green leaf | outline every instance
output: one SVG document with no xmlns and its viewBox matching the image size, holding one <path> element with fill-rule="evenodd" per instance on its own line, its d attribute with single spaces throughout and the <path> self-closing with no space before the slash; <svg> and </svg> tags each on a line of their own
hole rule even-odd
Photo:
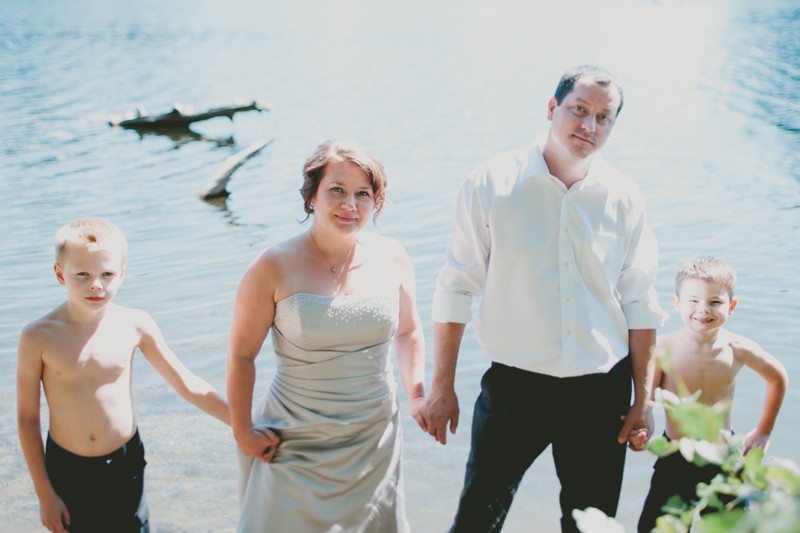
<svg viewBox="0 0 800 533">
<path fill-rule="evenodd" d="M 738 447 L 732 447 L 729 443 L 728 456 L 721 466 L 722 470 L 730 475 L 734 475 L 742 469 L 743 459 L 738 451 Z"/>
<path fill-rule="evenodd" d="M 720 430 L 725 427 L 725 419 L 724 414 L 720 413 L 712 406 L 705 405 L 697 402 L 691 402 L 673 406 L 668 410 L 667 415 L 673 422 L 677 424 L 680 431 L 683 435 L 700 440 L 705 440 L 713 442 L 721 441 Z"/>
<path fill-rule="evenodd" d="M 665 373 L 672 374 L 675 366 L 672 363 L 672 358 L 670 352 L 668 348 L 653 348 L 653 355 L 656 361 L 658 367 Z"/>
<path fill-rule="evenodd" d="M 584 533 L 625 533 L 623 528 L 620 524 L 600 510 L 592 507 L 590 507 L 584 510 L 574 509 L 572 515 L 576 522 L 578 529 Z"/>
<path fill-rule="evenodd" d="M 725 504 L 722 501 L 714 491 L 709 491 L 706 495 L 701 497 L 706 503 L 706 508 L 721 511 L 725 508 Z M 702 490 L 702 487 L 698 487 L 698 496 Z"/>
<path fill-rule="evenodd" d="M 670 391 L 664 389 L 658 388 L 656 391 L 655 398 L 665 404 L 669 406 L 678 405 L 681 403 L 681 399 L 677 395 Z"/>
<path fill-rule="evenodd" d="M 658 517 L 656 521 L 656 526 L 653 531 L 659 533 L 688 533 L 688 525 L 684 524 L 679 518 L 671 515 L 663 515 L 665 516 Z"/>
<path fill-rule="evenodd" d="M 678 450 L 679 443 L 677 441 L 673 441 L 662 435 L 658 437 L 651 439 L 647 445 L 646 449 L 657 456 L 662 457 L 670 455 Z"/>
<path fill-rule="evenodd" d="M 782 488 L 792 495 L 800 495 L 800 472 L 793 470 L 782 465 L 766 465 L 766 474 L 773 484 Z"/>
<path fill-rule="evenodd" d="M 665 513 L 678 516 L 686 512 L 689 507 L 688 503 L 683 501 L 679 495 L 675 494 L 670 497 L 662 508 Z"/>
<path fill-rule="evenodd" d="M 766 474 L 766 468 L 762 463 L 764 453 L 764 449 L 753 449 L 745 456 L 742 474 L 742 478 L 746 480 L 760 490 L 765 490 L 769 485 Z"/>
<path fill-rule="evenodd" d="M 695 452 L 694 440 L 690 438 L 684 437 L 679 440 L 679 450 L 681 454 L 687 462 L 693 462 L 694 458 Z"/>
<path fill-rule="evenodd" d="M 736 529 L 741 522 L 746 519 L 746 513 L 744 509 L 737 508 L 732 510 L 712 513 L 702 515 L 696 529 L 697 533 L 728 533 Z"/>
<path fill-rule="evenodd" d="M 761 448 L 753 448 L 745 457 L 744 468 L 747 470 L 760 468 L 763 460 L 764 454 L 764 450 Z"/>
<path fill-rule="evenodd" d="M 706 441 L 699 441 L 695 443 L 695 453 L 705 460 L 708 463 L 719 465 L 723 464 L 727 456 L 728 446 L 723 443 L 713 443 Z"/>
</svg>

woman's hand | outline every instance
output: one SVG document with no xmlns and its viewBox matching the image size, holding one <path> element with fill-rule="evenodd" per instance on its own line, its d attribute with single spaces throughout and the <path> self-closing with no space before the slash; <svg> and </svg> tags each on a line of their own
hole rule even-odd
<svg viewBox="0 0 800 533">
<path fill-rule="evenodd" d="M 425 400 L 424 396 L 420 395 L 418 396 L 410 397 L 408 398 L 409 410 L 412 417 L 418 424 L 423 431 L 428 432 L 428 425 L 423 408 Z"/>
<path fill-rule="evenodd" d="M 271 462 L 280 442 L 280 438 L 277 433 L 265 427 L 253 427 L 250 433 L 236 439 L 238 448 L 243 455 L 260 459 L 263 462 Z"/>
</svg>

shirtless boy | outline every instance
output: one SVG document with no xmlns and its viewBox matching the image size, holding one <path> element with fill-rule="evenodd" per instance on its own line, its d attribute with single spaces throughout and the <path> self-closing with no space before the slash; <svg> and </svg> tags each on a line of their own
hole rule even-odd
<svg viewBox="0 0 800 533">
<path fill-rule="evenodd" d="M 56 259 L 54 269 L 57 281 L 67 289 L 67 302 L 24 328 L 19 341 L 17 380 L 19 438 L 40 505 L 42 524 L 52 532 L 114 532 L 149 531 L 147 508 L 143 491 L 144 453 L 132 407 L 131 390 L 132 358 L 137 348 L 179 395 L 204 411 L 229 424 L 228 406 L 211 385 L 188 370 L 167 346 L 157 325 L 146 312 L 122 307 L 111 302 L 124 279 L 127 242 L 118 227 L 103 219 L 88 216 L 67 224 L 55 235 Z M 49 409 L 49 432 L 45 451 L 40 424 L 40 383 L 44 390 Z"/>
<path fill-rule="evenodd" d="M 777 359 L 751 340 L 723 329 L 726 320 L 733 312 L 738 300 L 734 297 L 735 273 L 731 267 L 719 260 L 708 257 L 701 257 L 685 263 L 676 277 L 676 293 L 673 297 L 673 302 L 683 324 L 680 330 L 658 338 L 657 349 L 667 350 L 672 359 L 673 368 L 669 374 L 657 368 L 653 387 L 680 394 L 679 383 L 683 383 L 690 394 L 701 390 L 698 400 L 704 404 L 713 405 L 719 402 L 732 402 L 736 375 L 743 366 L 753 369 L 766 381 L 766 396 L 761 416 L 755 428 L 744 436 L 744 454 L 755 448 L 766 449 L 788 384 L 787 372 Z M 710 481 L 720 470 L 716 465 L 698 466 L 686 462 L 678 452 L 656 461 L 650 488 L 638 526 L 639 533 L 650 532 L 655 526 L 656 518 L 662 514 L 661 508 L 673 494 L 678 494 L 687 502 L 696 499 L 695 490 L 697 483 Z M 677 425 L 666 416 L 666 437 L 674 440 L 682 437 Z M 730 409 L 726 414 L 726 429 L 731 430 Z"/>
</svg>

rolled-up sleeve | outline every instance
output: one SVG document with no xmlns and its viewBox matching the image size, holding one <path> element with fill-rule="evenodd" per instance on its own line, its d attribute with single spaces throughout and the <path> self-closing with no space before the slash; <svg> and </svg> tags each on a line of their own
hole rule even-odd
<svg viewBox="0 0 800 533">
<path fill-rule="evenodd" d="M 668 316 L 660 306 L 655 286 L 656 277 L 658 268 L 658 242 L 648 224 L 646 215 L 641 204 L 642 209 L 639 214 L 632 229 L 629 249 L 617 287 L 620 297 L 620 304 L 628 325 L 628 329 L 650 329 L 662 327 L 667 320 Z"/>
<path fill-rule="evenodd" d="M 486 180 L 477 175 L 465 180 L 458 194 L 453 235 L 446 251 L 445 263 L 437 278 L 432 307 L 432 317 L 435 322 L 445 323 L 449 322 L 466 323 L 472 319 L 471 309 L 473 297 L 482 295 L 485 286 L 489 254 L 491 247 L 491 235 L 488 225 L 489 195 L 481 193 L 481 189 L 485 189 Z"/>
</svg>

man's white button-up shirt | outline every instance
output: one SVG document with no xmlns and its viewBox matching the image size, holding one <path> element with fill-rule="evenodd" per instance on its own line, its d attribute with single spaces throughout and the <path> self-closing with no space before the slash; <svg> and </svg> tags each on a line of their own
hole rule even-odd
<svg viewBox="0 0 800 533">
<path fill-rule="evenodd" d="M 445 264 L 439 275 L 433 303 L 433 319 L 437 322 L 470 322 L 473 297 L 481 297 L 475 324 L 478 342 L 494 361 L 526 370 L 563 377 L 605 372 L 628 354 L 628 330 L 661 327 L 666 319 L 654 288 L 658 258 L 657 242 L 647 223 L 644 200 L 634 182 L 596 155 L 586 177 L 569 188 L 550 174 L 537 143 L 531 147 L 493 157 L 466 179 L 458 195 L 454 234 L 447 248 Z"/>
</svg>

